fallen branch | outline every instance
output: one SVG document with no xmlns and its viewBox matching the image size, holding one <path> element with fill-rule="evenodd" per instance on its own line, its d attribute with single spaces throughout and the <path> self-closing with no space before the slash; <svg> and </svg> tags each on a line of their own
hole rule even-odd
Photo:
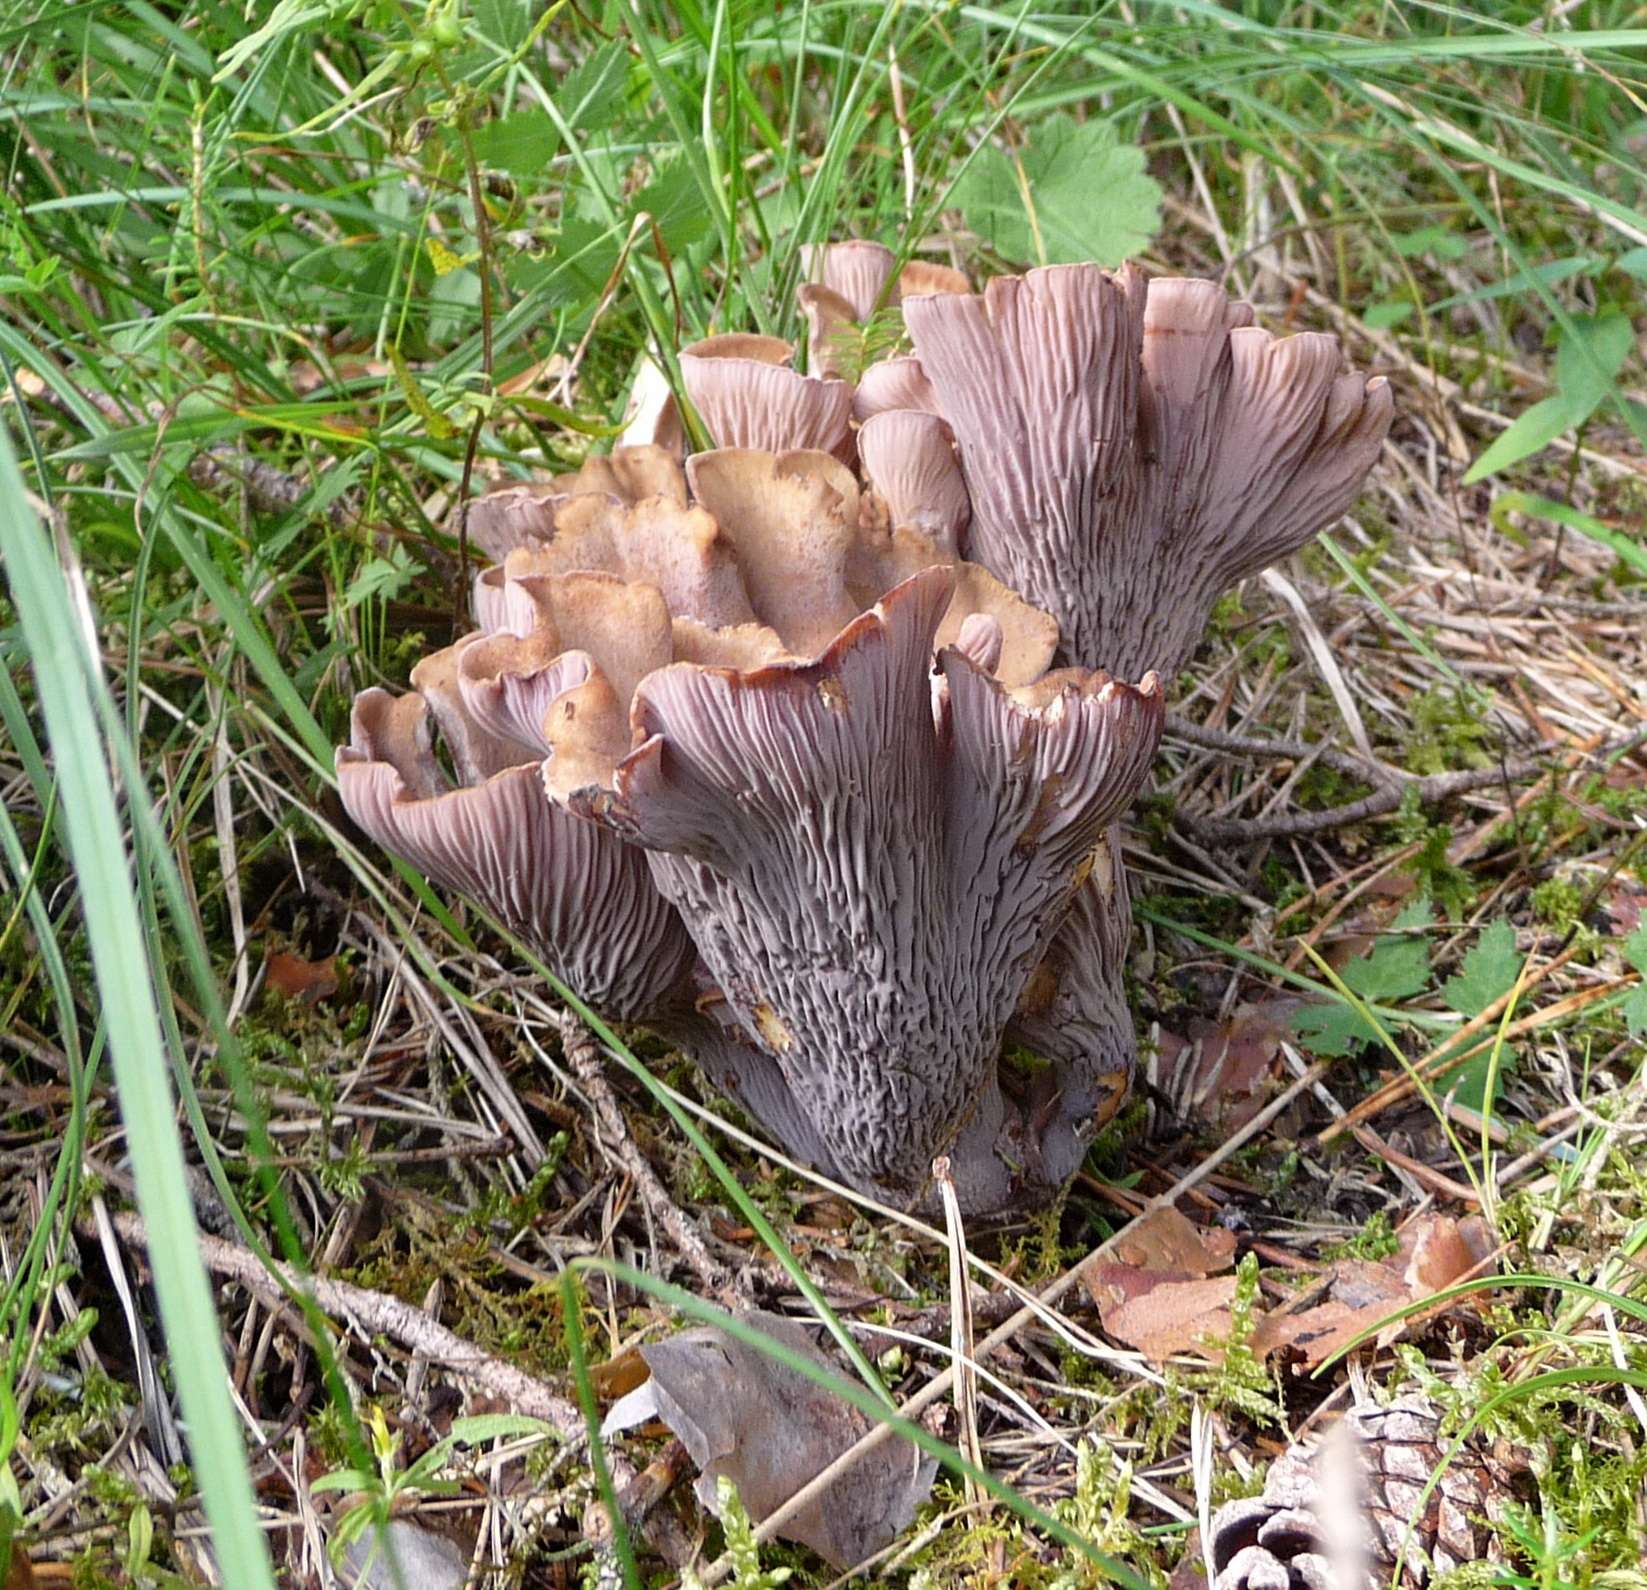
<svg viewBox="0 0 1647 1590">
<path fill-rule="evenodd" d="M 1204 818 L 1180 809 L 1174 813 L 1174 824 L 1198 839 L 1227 843 L 1246 843 L 1311 835 L 1397 812 L 1408 799 L 1431 804 L 1482 788 L 1508 784 L 1553 770 L 1547 754 L 1506 760 L 1494 767 L 1423 776 L 1406 774 L 1349 754 L 1287 740 L 1271 741 L 1232 735 L 1168 716 L 1167 735 L 1198 746 L 1234 754 L 1267 755 L 1294 761 L 1312 755 L 1323 765 L 1376 786 L 1374 794 L 1323 811 L 1278 813 L 1255 819 Z M 1567 771 L 1587 761 L 1626 755 L 1647 741 L 1646 725 L 1581 753 Z"/>
<path fill-rule="evenodd" d="M 322 1312 L 358 1323 L 367 1335 L 382 1334 L 508 1404 L 515 1411 L 544 1421 L 569 1447 L 584 1443 L 588 1432 L 579 1407 L 515 1365 L 490 1354 L 462 1338 L 417 1307 L 391 1295 L 321 1276 L 300 1276 L 280 1264 L 274 1268 L 290 1288 L 310 1296 Z M 291 1304 L 276 1275 L 248 1248 L 201 1232 L 196 1238 L 203 1260 L 211 1271 L 241 1284 L 271 1310 L 284 1312 Z M 147 1249 L 150 1241 L 145 1223 L 137 1213 L 123 1212 L 110 1216 L 121 1239 Z M 626 1473 L 619 1483 L 627 1483 L 633 1474 Z"/>
</svg>

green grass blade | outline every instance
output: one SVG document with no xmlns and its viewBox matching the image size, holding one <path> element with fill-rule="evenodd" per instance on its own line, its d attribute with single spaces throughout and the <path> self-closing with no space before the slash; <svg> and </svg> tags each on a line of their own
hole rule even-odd
<svg viewBox="0 0 1647 1590">
<path fill-rule="evenodd" d="M 196 1232 L 150 972 L 102 734 L 90 692 L 98 689 L 69 592 L 47 534 L 30 510 L 9 438 L 0 444 L 0 548 L 29 651 L 61 793 L 64 824 L 81 894 L 99 999 L 107 1021 L 110 1048 L 140 1209 L 150 1234 L 150 1261 L 196 1474 L 205 1502 L 219 1564 L 228 1583 L 251 1590 L 273 1590 L 273 1577 L 257 1514 L 243 1443 L 228 1389 L 216 1310 L 195 1240 Z"/>
</svg>

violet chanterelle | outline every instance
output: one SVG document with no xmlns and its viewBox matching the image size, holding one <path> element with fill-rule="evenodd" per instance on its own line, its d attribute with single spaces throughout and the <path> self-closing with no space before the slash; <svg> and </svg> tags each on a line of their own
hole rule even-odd
<svg viewBox="0 0 1647 1590">
<path fill-rule="evenodd" d="M 673 401 L 653 408 L 646 442 L 589 461 L 574 474 L 497 487 L 471 505 L 468 534 L 491 561 L 473 587 L 474 632 L 416 665 L 409 695 L 362 692 L 337 769 L 346 809 L 372 838 L 440 884 L 471 895 L 531 942 L 558 977 L 605 1018 L 647 1026 L 680 1047 L 788 1153 L 866 1193 L 910 1207 L 930 1198 L 934 1158 L 948 1156 L 963 1210 L 996 1215 L 1053 1198 L 1127 1093 L 1136 1050 L 1122 983 L 1131 919 L 1116 825 L 1148 774 L 1163 722 L 1163 690 L 1191 657 L 1219 592 L 1302 545 L 1348 507 L 1380 447 L 1392 412 L 1387 383 L 1343 372 L 1335 340 L 1310 333 L 1276 339 L 1212 283 L 1064 265 L 993 280 L 977 295 L 960 274 L 857 241 L 809 251 L 800 300 L 809 328 L 807 374 L 776 338 L 719 335 L 680 352 L 685 392 L 716 448 L 685 457 Z M 865 365 L 866 325 L 901 312 L 908 349 Z"/>
</svg>

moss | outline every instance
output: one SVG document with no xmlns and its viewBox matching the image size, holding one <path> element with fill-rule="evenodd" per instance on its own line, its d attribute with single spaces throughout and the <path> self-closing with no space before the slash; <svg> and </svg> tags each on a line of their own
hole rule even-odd
<svg viewBox="0 0 1647 1590">
<path fill-rule="evenodd" d="M 1415 774 L 1431 774 L 1492 765 L 1491 749 L 1497 736 L 1490 715 L 1492 700 L 1486 693 L 1470 685 L 1437 684 L 1413 698 L 1408 705 L 1410 727 L 1405 738 L 1405 767 Z"/>
<path fill-rule="evenodd" d="M 1322 1256 L 1330 1259 L 1343 1257 L 1375 1261 L 1385 1258 L 1397 1251 L 1399 1243 L 1387 1211 L 1379 1210 L 1371 1215 L 1359 1233 L 1341 1243 L 1325 1245 Z"/>
</svg>

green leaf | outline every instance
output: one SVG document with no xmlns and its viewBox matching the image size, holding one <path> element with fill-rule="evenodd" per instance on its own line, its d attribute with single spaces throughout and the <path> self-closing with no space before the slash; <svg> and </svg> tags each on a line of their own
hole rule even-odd
<svg viewBox="0 0 1647 1590">
<path fill-rule="evenodd" d="M 1370 1005 L 1404 1000 L 1425 990 L 1431 981 L 1430 948 L 1425 937 L 1385 935 L 1366 953 L 1350 960 L 1338 973 L 1346 987 Z M 1378 1030 L 1354 1007 L 1342 1001 L 1308 1005 L 1294 1013 L 1291 1025 L 1312 1052 L 1321 1057 L 1345 1056 L 1381 1039 Z M 1401 929 L 1420 929 L 1431 925 L 1429 901 L 1420 901 L 1399 916 L 1394 926 Z"/>
<path fill-rule="evenodd" d="M 522 179 L 533 177 L 544 168 L 560 148 L 560 135 L 553 121 L 542 108 L 533 108 L 510 114 L 476 129 L 472 136 L 476 157 L 480 164 Z"/>
<path fill-rule="evenodd" d="M 1493 1053 L 1490 1047 L 1473 1057 L 1447 1076 L 1446 1081 L 1438 1086 L 1438 1090 L 1450 1095 L 1458 1105 L 1482 1115 L 1491 1114 L 1485 1094 L 1488 1077 L 1493 1071 Z M 1499 1057 L 1494 1081 L 1493 1108 L 1502 1096 L 1505 1078 L 1514 1072 L 1517 1062 L 1515 1051 L 1506 1048 Z"/>
<path fill-rule="evenodd" d="M 1647 921 L 1644 921 L 1623 943 L 1623 953 L 1630 965 L 1647 977 Z"/>
<path fill-rule="evenodd" d="M 1347 1056 L 1380 1039 L 1378 1033 L 1354 1008 L 1344 1003 L 1324 1002 L 1305 1006 L 1294 1013 L 1290 1025 L 1306 1048 L 1318 1058 Z"/>
<path fill-rule="evenodd" d="M 1541 450 L 1552 441 L 1583 421 L 1593 409 L 1571 399 L 1563 392 L 1535 404 L 1520 415 L 1482 454 L 1470 467 L 1464 477 L 1464 484 L 1471 484 L 1504 469 Z"/>
<path fill-rule="evenodd" d="M 1368 1002 L 1385 1003 L 1411 997 L 1423 991 L 1429 984 L 1431 972 L 1428 944 L 1423 938 L 1383 938 L 1368 954 L 1353 959 L 1342 968 L 1340 975 L 1347 986 Z"/>
<path fill-rule="evenodd" d="M 1621 312 L 1615 311 L 1592 317 L 1577 317 L 1563 334 L 1556 351 L 1556 382 L 1564 398 L 1584 406 L 1585 418 L 1610 394 L 1616 376 L 1634 347 L 1634 334 L 1630 320 Z"/>
<path fill-rule="evenodd" d="M 280 0 L 261 27 L 235 41 L 219 58 L 219 69 L 212 79 L 213 84 L 221 82 L 257 56 L 271 49 L 285 36 L 312 27 L 318 22 L 330 27 L 354 10 L 354 0 Z"/>
<path fill-rule="evenodd" d="M 1629 995 L 1622 1008 L 1627 1029 L 1631 1036 L 1639 1036 L 1647 1032 L 1647 981 L 1645 981 Z M 1647 922 L 1645 921 L 1623 942 L 1622 951 L 1627 962 L 1647 980 Z"/>
<path fill-rule="evenodd" d="M 1634 347 L 1634 333 L 1629 319 L 1619 311 L 1611 311 L 1595 317 L 1577 317 L 1563 333 L 1557 348 L 1555 377 L 1559 391 L 1529 408 L 1478 458 L 1463 477 L 1467 485 L 1507 467 L 1536 452 L 1567 431 L 1583 423 L 1614 389 L 1615 378 Z"/>
<path fill-rule="evenodd" d="M 1639 247 L 1628 251 L 1613 261 L 1613 266 L 1638 280 L 1647 281 L 1647 247 Z"/>
<path fill-rule="evenodd" d="M 1112 268 L 1146 247 L 1159 227 L 1161 189 L 1146 172 L 1143 151 L 1119 142 L 1107 122 L 1077 122 L 1062 112 L 1037 123 L 1018 161 L 991 144 L 979 150 L 951 195 L 971 226 L 997 254 L 1011 261 L 1049 263 L 1092 261 Z"/>
<path fill-rule="evenodd" d="M 367 1491 L 377 1484 L 377 1477 L 355 1469 L 341 1469 L 331 1471 L 316 1478 L 310 1484 L 311 1493 L 323 1493 L 337 1491 Z"/>
<path fill-rule="evenodd" d="M 1428 253 L 1441 260 L 1454 261 L 1462 257 L 1466 251 L 1466 242 L 1455 233 L 1441 226 L 1428 226 L 1409 233 L 1393 235 L 1392 241 L 1397 253 L 1406 258 L 1416 257 Z"/>
<path fill-rule="evenodd" d="M 661 165 L 654 176 L 639 190 L 633 201 L 635 211 L 649 213 L 658 225 L 666 247 L 672 253 L 676 253 L 713 231 L 713 217 L 687 161 L 677 157 Z"/>
<path fill-rule="evenodd" d="M 1541 286 L 1549 286 L 1577 274 L 1591 274 L 1608 263 L 1605 256 L 1593 252 L 1547 262 L 1515 273 L 1497 282 L 1446 297 L 1430 305 L 1432 314 L 1462 305 L 1519 295 Z"/>
<path fill-rule="evenodd" d="M 1370 305 L 1363 314 L 1363 322 L 1369 329 L 1378 330 L 1391 328 L 1409 319 L 1415 312 L 1415 307 L 1411 302 L 1385 301 Z"/>
<path fill-rule="evenodd" d="M 555 98 L 556 105 L 569 125 L 578 130 L 592 130 L 600 127 L 609 120 L 625 87 L 629 63 L 623 42 L 614 40 L 595 50 L 566 75 Z"/>
<path fill-rule="evenodd" d="M 1500 920 L 1487 925 L 1477 942 L 1465 955 L 1459 974 L 1447 980 L 1441 987 L 1442 996 L 1453 1010 L 1466 1017 L 1478 1016 L 1512 989 L 1520 973 L 1521 958 L 1515 947 L 1515 932 L 1508 922 Z"/>
<path fill-rule="evenodd" d="M 530 33 L 535 6 L 527 0 L 474 0 L 473 13 L 476 26 L 481 34 L 507 52 L 514 53 L 525 43 Z"/>
<path fill-rule="evenodd" d="M 345 594 L 344 606 L 345 612 L 375 597 L 391 600 L 402 592 L 423 570 L 402 544 L 392 543 L 385 556 L 374 556 L 363 565 L 350 583 Z"/>
<path fill-rule="evenodd" d="M 1564 503 L 1522 491 L 1512 490 L 1500 494 L 1489 509 L 1489 516 L 1500 530 L 1513 536 L 1514 532 L 1508 524 L 1508 514 L 1522 513 L 1552 520 L 1606 547 L 1638 574 L 1647 577 L 1647 550 L 1632 534 L 1614 528 Z"/>
<path fill-rule="evenodd" d="M 509 1439 L 535 1435 L 558 1440 L 563 1439 L 562 1433 L 545 1421 L 528 1415 L 504 1413 L 478 1415 L 455 1419 L 451 1424 L 449 1438 L 462 1445 L 482 1444 L 497 1439 Z"/>
</svg>

